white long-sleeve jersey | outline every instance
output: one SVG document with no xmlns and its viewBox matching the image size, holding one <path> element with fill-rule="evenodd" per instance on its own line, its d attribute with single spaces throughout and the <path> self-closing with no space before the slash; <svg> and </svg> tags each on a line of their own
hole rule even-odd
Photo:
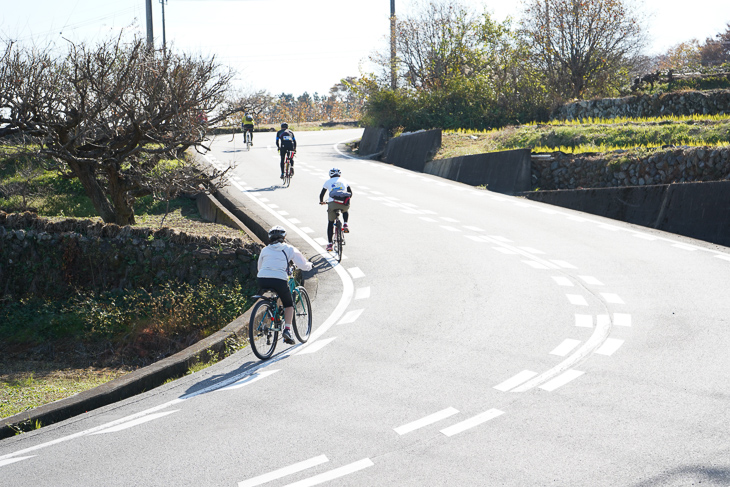
<svg viewBox="0 0 730 487">
<path fill-rule="evenodd" d="M 257 277 L 264 278 L 273 278 L 287 280 L 288 278 L 287 272 L 288 262 L 293 261 L 296 266 L 304 271 L 308 271 L 312 269 L 312 263 L 307 260 L 300 251 L 291 245 L 284 243 L 276 243 L 269 245 L 262 249 L 258 259 L 258 272 Z"/>
</svg>

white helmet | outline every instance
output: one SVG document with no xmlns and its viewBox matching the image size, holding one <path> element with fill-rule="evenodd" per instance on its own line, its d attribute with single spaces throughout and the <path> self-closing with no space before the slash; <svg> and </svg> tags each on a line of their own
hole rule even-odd
<svg viewBox="0 0 730 487">
<path fill-rule="evenodd" d="M 270 243 L 273 243 L 277 241 L 283 241 L 286 236 L 286 230 L 281 226 L 276 225 L 269 230 L 268 235 Z"/>
<path fill-rule="evenodd" d="M 341 176 L 341 170 L 338 168 L 332 168 L 331 170 L 330 168 L 329 175 L 331 177 L 337 177 Z"/>
</svg>

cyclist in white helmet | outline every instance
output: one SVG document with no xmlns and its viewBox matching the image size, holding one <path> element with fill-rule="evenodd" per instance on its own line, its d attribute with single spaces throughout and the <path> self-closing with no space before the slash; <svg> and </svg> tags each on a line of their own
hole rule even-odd
<svg viewBox="0 0 730 487">
<path fill-rule="evenodd" d="M 282 335 L 285 343 L 290 344 L 295 343 L 292 334 L 292 324 L 294 312 L 292 296 L 287 283 L 288 279 L 287 273 L 289 262 L 293 261 L 295 265 L 304 271 L 312 270 L 312 263 L 308 261 L 298 249 L 289 244 L 285 243 L 286 231 L 283 227 L 276 225 L 268 231 L 269 245 L 263 248 L 258 259 L 258 271 L 257 278 L 259 286 L 263 289 L 272 289 L 277 293 L 284 307 L 284 313 L 285 327 Z"/>
<path fill-rule="evenodd" d="M 343 229 L 343 233 L 349 233 L 348 221 L 349 217 L 350 199 L 352 195 L 352 191 L 350 186 L 345 179 L 341 177 L 341 170 L 338 168 L 332 168 L 329 172 L 330 179 L 325 182 L 319 197 L 321 205 L 325 204 L 324 197 L 328 192 L 328 198 L 326 203 L 328 206 L 328 219 L 327 234 L 328 240 L 327 251 L 333 250 L 333 232 L 334 222 L 337 217 L 337 209 L 342 212 L 344 222 Z"/>
</svg>

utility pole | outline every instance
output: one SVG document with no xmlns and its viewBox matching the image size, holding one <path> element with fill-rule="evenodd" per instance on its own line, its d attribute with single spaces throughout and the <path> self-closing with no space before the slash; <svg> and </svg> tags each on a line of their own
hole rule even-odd
<svg viewBox="0 0 730 487">
<path fill-rule="evenodd" d="M 396 75 L 396 21 L 395 4 L 395 0 L 391 0 L 391 15 L 390 19 L 391 35 L 391 86 L 392 90 L 396 90 L 397 86 Z"/>
<path fill-rule="evenodd" d="M 146 12 L 147 34 L 147 46 L 150 51 L 154 49 L 153 32 L 152 7 L 152 0 L 146 0 Z"/>
<path fill-rule="evenodd" d="M 166 39 L 165 18 L 165 5 L 167 2 L 167 0 L 160 0 L 160 2 L 162 6 L 162 19 L 163 41 L 163 52 L 166 52 Z"/>
</svg>

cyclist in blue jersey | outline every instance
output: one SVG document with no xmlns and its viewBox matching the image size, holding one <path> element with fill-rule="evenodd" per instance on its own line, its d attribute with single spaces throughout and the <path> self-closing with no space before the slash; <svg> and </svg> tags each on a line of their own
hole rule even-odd
<svg viewBox="0 0 730 487">
<path fill-rule="evenodd" d="M 287 123 L 281 123 L 281 129 L 276 136 L 276 145 L 281 157 L 280 163 L 281 175 L 282 180 L 284 177 L 284 167 L 286 154 L 287 150 L 294 152 L 296 152 L 296 140 L 294 134 L 288 127 Z M 291 176 L 294 176 L 293 160 L 292 158 Z"/>
</svg>

